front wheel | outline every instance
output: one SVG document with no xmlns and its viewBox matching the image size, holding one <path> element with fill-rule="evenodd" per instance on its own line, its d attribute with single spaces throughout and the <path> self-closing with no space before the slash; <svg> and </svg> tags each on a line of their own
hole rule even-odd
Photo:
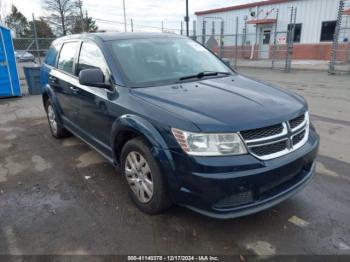
<svg viewBox="0 0 350 262">
<path fill-rule="evenodd" d="M 152 155 L 149 147 L 143 139 L 139 138 L 135 138 L 127 142 L 123 148 L 121 157 L 122 161 L 121 165 L 125 178 L 128 183 L 132 199 L 139 209 L 148 214 L 156 214 L 165 210 L 171 206 L 171 202 L 166 185 L 165 180 L 159 169 L 157 162 Z"/>
</svg>

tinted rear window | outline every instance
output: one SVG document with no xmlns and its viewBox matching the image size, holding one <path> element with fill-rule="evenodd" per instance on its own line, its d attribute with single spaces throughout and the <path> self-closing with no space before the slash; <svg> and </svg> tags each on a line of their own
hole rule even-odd
<svg viewBox="0 0 350 262">
<path fill-rule="evenodd" d="M 44 63 L 51 66 L 55 66 L 56 62 L 57 55 L 59 51 L 61 45 L 55 45 L 50 47 L 44 61 Z"/>
</svg>

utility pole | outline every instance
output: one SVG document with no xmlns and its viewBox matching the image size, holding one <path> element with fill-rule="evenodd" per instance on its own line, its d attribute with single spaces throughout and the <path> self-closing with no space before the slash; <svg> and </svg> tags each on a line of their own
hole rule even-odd
<svg viewBox="0 0 350 262">
<path fill-rule="evenodd" d="M 290 26 L 287 35 L 287 49 L 285 66 L 285 70 L 286 72 L 290 72 L 292 64 L 293 47 L 294 41 L 295 28 L 296 18 L 297 8 L 295 7 L 291 7 L 290 22 Z"/>
<path fill-rule="evenodd" d="M 81 0 L 77 0 L 79 1 L 75 4 L 78 6 L 80 12 L 80 16 L 81 22 L 82 32 L 85 32 L 84 27 L 84 20 L 83 11 L 83 7 L 82 9 L 83 4 Z"/>
<path fill-rule="evenodd" d="M 198 40 L 196 38 L 196 22 L 194 19 L 193 24 L 193 36 L 194 40 Z"/>
<path fill-rule="evenodd" d="M 162 19 L 161 24 L 161 32 L 164 32 L 164 23 Z"/>
<path fill-rule="evenodd" d="M 38 60 L 39 64 L 41 64 L 41 60 L 40 56 L 39 47 L 37 35 L 36 25 L 34 15 L 34 13 L 32 13 L 33 29 L 33 30 L 35 41 L 36 48 Z"/>
<path fill-rule="evenodd" d="M 333 37 L 333 40 L 331 53 L 331 57 L 329 65 L 329 74 L 335 74 L 335 68 L 337 56 L 337 51 L 339 43 L 339 34 L 341 29 L 342 17 L 344 10 L 345 2 L 344 0 L 340 0 L 339 3 L 336 26 Z"/>
<path fill-rule="evenodd" d="M 126 17 L 125 4 L 125 0 L 123 0 L 123 6 L 124 20 L 124 24 L 125 32 L 127 32 L 127 26 Z"/>
<path fill-rule="evenodd" d="M 184 21 L 185 19 L 186 25 L 186 35 L 189 36 L 189 17 L 188 12 L 189 14 L 188 5 L 188 0 L 186 0 L 186 15 Z"/>
<path fill-rule="evenodd" d="M 132 17 L 130 21 L 131 23 L 131 32 L 133 32 L 134 31 L 133 26 L 133 21 Z"/>
</svg>

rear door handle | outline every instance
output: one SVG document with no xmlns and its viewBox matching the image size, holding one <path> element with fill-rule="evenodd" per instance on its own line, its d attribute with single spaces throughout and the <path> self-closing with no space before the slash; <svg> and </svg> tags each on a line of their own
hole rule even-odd
<svg viewBox="0 0 350 262">
<path fill-rule="evenodd" d="M 71 86 L 70 85 L 70 90 L 75 93 L 77 93 L 79 90 L 77 87 Z"/>
</svg>

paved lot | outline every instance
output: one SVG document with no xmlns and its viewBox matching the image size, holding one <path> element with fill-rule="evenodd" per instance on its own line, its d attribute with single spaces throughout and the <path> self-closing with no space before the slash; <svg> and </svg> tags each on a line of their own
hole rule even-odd
<svg viewBox="0 0 350 262">
<path fill-rule="evenodd" d="M 269 210 L 242 218 L 224 221 L 207 218 L 180 207 L 174 207 L 164 214 L 156 216 L 147 216 L 138 211 L 131 202 L 127 194 L 127 185 L 110 164 L 84 144 L 74 137 L 62 140 L 57 140 L 51 137 L 39 96 L 28 96 L 18 99 L 0 99 L 0 254 L 187 254 L 332 254 L 350 254 L 350 93 L 349 76 L 330 76 L 322 72 L 300 72 L 289 74 L 276 71 L 249 69 L 242 73 L 271 82 L 304 95 L 308 100 L 312 119 L 322 138 L 316 177 L 308 187 L 291 199 Z"/>
</svg>

